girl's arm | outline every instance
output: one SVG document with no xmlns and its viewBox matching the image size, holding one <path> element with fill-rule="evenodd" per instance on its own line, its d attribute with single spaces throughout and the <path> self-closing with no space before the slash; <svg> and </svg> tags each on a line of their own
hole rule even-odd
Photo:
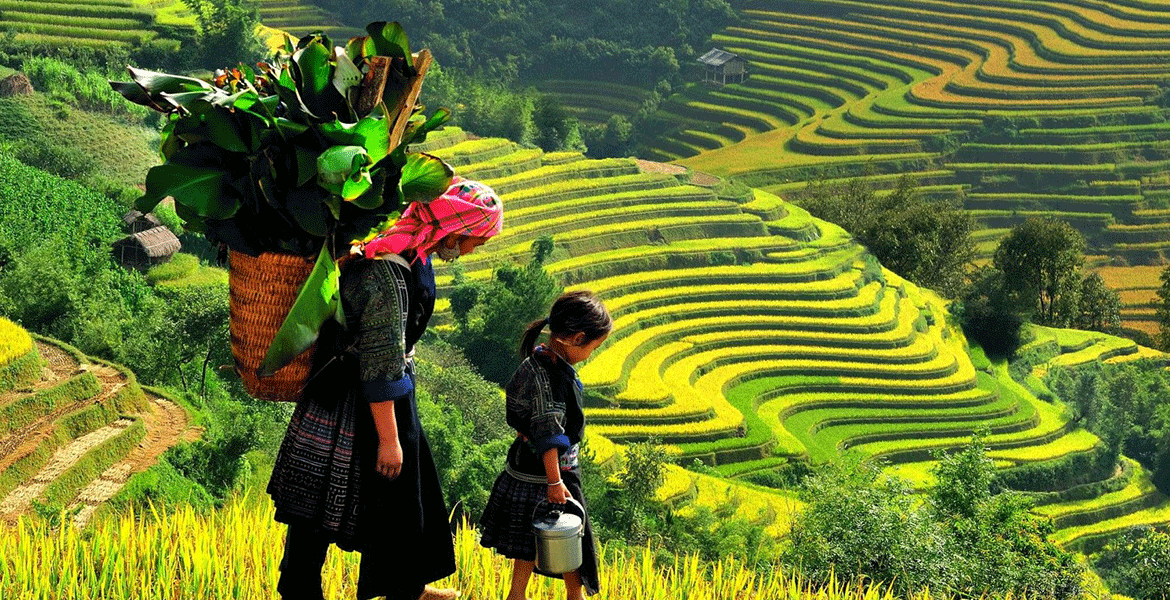
<svg viewBox="0 0 1170 600">
<path fill-rule="evenodd" d="M 571 496 L 567 487 L 561 479 L 560 462 L 558 451 L 556 447 L 547 449 L 542 456 L 548 483 L 548 496 L 549 502 L 556 504 L 565 504 Z"/>
<path fill-rule="evenodd" d="M 401 446 L 398 436 L 396 419 L 394 410 L 395 401 L 369 403 L 379 440 L 376 464 L 377 472 L 392 480 L 400 474 L 403 462 L 403 455 Z"/>
</svg>

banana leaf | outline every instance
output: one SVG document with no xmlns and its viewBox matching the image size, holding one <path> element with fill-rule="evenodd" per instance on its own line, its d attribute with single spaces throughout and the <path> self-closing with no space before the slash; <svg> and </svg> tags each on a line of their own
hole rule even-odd
<svg viewBox="0 0 1170 600">
<path fill-rule="evenodd" d="M 326 246 L 321 249 L 314 267 L 298 295 L 288 315 L 283 322 L 256 373 L 258 377 L 269 377 L 314 344 L 325 321 L 332 317 L 344 326 L 345 320 L 339 296 L 339 281 L 340 271 Z"/>
</svg>

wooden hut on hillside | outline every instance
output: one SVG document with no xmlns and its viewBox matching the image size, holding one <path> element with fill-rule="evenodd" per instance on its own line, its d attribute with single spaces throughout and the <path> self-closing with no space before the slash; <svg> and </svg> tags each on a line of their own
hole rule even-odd
<svg viewBox="0 0 1170 600">
<path fill-rule="evenodd" d="M 746 77 L 747 69 L 747 61 L 735 54 L 719 49 L 711 49 L 696 60 L 704 66 L 704 82 L 714 83 L 722 85 L 727 84 L 730 78 L 731 83 L 742 83 Z"/>
<path fill-rule="evenodd" d="M 158 226 L 140 232 L 134 233 L 114 243 L 112 249 L 113 256 L 121 264 L 126 267 L 144 270 L 154 265 L 168 261 L 173 255 L 181 249 L 181 242 L 166 226 Z"/>
<path fill-rule="evenodd" d="M 132 209 L 124 215 L 122 219 L 124 231 L 129 234 L 137 233 L 160 226 L 161 222 L 155 214 L 151 213 L 143 213 L 137 210 Z"/>
</svg>

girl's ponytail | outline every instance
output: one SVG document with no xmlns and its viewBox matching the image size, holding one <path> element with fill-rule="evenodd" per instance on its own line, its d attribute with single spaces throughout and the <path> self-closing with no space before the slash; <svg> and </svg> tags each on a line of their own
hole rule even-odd
<svg viewBox="0 0 1170 600">
<path fill-rule="evenodd" d="M 529 324 L 522 338 L 519 350 L 521 357 L 526 358 L 530 357 L 533 353 L 536 341 L 542 331 L 549 323 L 549 319 L 547 316 Z"/>
</svg>

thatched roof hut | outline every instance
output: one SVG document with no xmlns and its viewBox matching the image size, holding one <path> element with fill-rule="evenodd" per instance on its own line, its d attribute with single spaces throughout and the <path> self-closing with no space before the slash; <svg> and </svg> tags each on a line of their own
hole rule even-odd
<svg viewBox="0 0 1170 600">
<path fill-rule="evenodd" d="M 124 266 L 142 269 L 168 261 L 170 257 L 181 249 L 181 244 L 178 238 L 165 226 L 158 226 L 140 232 L 134 233 L 114 243 L 112 250 L 114 257 Z"/>
<path fill-rule="evenodd" d="M 17 72 L 0 80 L 0 97 L 7 97 L 21 95 L 29 95 L 33 93 L 34 89 L 29 79 L 25 74 Z"/>
<path fill-rule="evenodd" d="M 131 210 L 122 217 L 123 229 L 126 233 L 132 234 L 141 232 L 161 225 L 161 221 L 152 213 L 143 213 L 137 210 Z"/>
</svg>

